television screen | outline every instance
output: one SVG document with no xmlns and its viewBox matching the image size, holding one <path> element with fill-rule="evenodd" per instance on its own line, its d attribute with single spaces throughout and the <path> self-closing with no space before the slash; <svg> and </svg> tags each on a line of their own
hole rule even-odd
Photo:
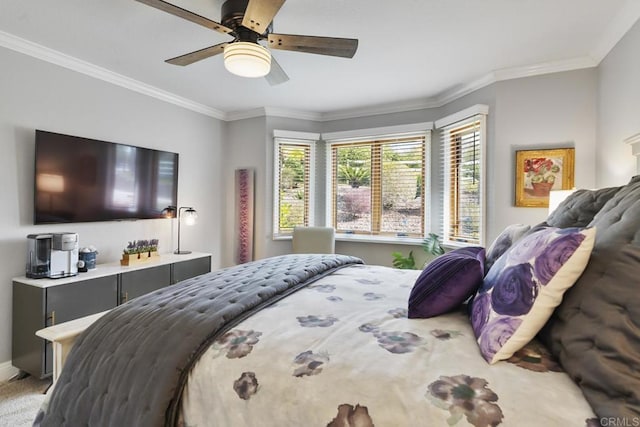
<svg viewBox="0 0 640 427">
<path fill-rule="evenodd" d="M 34 224 L 85 222 L 115 220 L 161 218 L 166 206 L 177 206 L 178 153 L 174 153 L 36 130 L 34 196 Z"/>
</svg>

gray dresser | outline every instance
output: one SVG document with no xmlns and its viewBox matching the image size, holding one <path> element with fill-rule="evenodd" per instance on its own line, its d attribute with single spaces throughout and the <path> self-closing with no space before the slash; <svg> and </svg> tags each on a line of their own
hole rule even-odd
<svg viewBox="0 0 640 427">
<path fill-rule="evenodd" d="M 12 354 L 12 364 L 22 371 L 39 378 L 50 376 L 52 372 L 52 356 L 51 343 L 34 335 L 37 330 L 50 326 L 107 310 L 134 298 L 155 290 L 211 271 L 211 254 L 203 253 L 192 253 L 186 255 L 164 254 L 157 259 L 146 264 L 124 267 L 117 263 L 101 264 L 85 273 L 80 273 L 76 276 L 59 279 L 34 279 L 19 277 L 13 279 Z"/>
</svg>

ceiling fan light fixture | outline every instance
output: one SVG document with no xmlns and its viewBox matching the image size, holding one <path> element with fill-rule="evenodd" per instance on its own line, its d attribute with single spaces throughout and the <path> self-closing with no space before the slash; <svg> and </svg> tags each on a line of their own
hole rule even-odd
<svg viewBox="0 0 640 427">
<path fill-rule="evenodd" d="M 250 42 L 233 42 L 224 47 L 224 64 L 226 69 L 230 72 L 239 76 L 252 78 L 263 77 L 269 73 L 271 66 L 271 54 L 267 49 L 258 43 Z"/>
</svg>

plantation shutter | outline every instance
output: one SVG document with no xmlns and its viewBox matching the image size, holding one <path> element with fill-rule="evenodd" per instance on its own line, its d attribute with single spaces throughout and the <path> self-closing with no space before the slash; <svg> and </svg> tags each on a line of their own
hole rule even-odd
<svg viewBox="0 0 640 427">
<path fill-rule="evenodd" d="M 371 146 L 368 142 L 355 142 L 331 144 L 332 198 L 333 225 L 338 233 L 369 234 L 373 232 L 372 223 L 372 207 L 373 203 L 372 176 L 373 172 Z"/>
<path fill-rule="evenodd" d="M 274 235 L 290 234 L 295 226 L 307 226 L 311 224 L 311 191 L 312 147 L 311 143 L 307 142 L 276 139 L 276 151 L 274 197 Z"/>
<path fill-rule="evenodd" d="M 345 233 L 423 237 L 425 232 L 425 195 L 426 145 L 427 137 L 424 132 L 414 134 L 335 142 L 331 142 L 331 156 L 333 224 L 337 231 Z"/>
<path fill-rule="evenodd" d="M 483 244 L 484 226 L 484 188 L 485 184 L 484 167 L 485 114 L 477 114 L 446 126 L 441 129 L 441 169 L 443 173 L 443 227 L 442 232 L 444 243 L 463 245 L 479 245 Z"/>
<path fill-rule="evenodd" d="M 382 208 L 380 226 L 381 233 L 392 233 L 398 235 L 412 235 L 416 237 L 424 237 L 424 190 L 423 186 L 425 170 L 425 137 L 411 138 L 382 143 L 380 148 L 382 173 L 380 196 Z"/>
</svg>

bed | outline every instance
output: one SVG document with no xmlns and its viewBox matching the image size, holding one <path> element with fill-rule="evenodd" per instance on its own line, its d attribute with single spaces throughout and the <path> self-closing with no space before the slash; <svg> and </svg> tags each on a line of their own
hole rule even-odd
<svg viewBox="0 0 640 427">
<path fill-rule="evenodd" d="M 357 258 L 341 255 L 286 255 L 244 264 L 191 279 L 121 305 L 92 325 L 77 341 L 56 384 L 36 418 L 34 425 L 183 426 L 419 426 L 613 426 L 640 426 L 640 176 L 623 187 L 576 191 L 542 225 L 507 228 L 490 248 L 468 248 L 446 253 L 420 272 L 364 264 Z M 518 288 L 509 272 L 523 269 L 521 259 L 531 259 L 535 288 Z M 498 290 L 501 276 L 512 278 L 506 295 Z M 528 252 L 555 247 L 553 255 L 536 253 L 532 258 Z M 522 313 L 523 290 L 529 305 Z"/>
</svg>

